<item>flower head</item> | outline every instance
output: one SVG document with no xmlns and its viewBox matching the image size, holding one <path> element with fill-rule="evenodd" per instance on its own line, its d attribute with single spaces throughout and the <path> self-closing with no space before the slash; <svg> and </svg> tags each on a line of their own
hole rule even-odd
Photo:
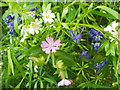
<svg viewBox="0 0 120 90">
<path fill-rule="evenodd" d="M 31 22 L 30 27 L 29 29 L 28 27 L 28 31 L 29 33 L 34 35 L 35 33 L 38 34 L 40 29 L 41 30 L 42 30 L 41 27 L 42 27 L 41 22 L 42 24 L 42 20 L 40 18 L 40 22 L 37 18 L 35 22 Z"/>
<path fill-rule="evenodd" d="M 105 61 L 100 64 L 96 63 L 94 66 L 95 69 L 98 70 L 102 68 L 100 67 L 102 67 L 106 64 L 106 60 L 103 60 Z"/>
<path fill-rule="evenodd" d="M 89 58 L 91 57 L 88 55 L 88 51 L 83 51 L 81 55 L 84 57 Z"/>
<path fill-rule="evenodd" d="M 88 36 L 93 37 L 91 38 L 95 41 L 99 41 L 104 38 L 102 34 L 103 33 L 101 33 L 98 31 L 92 28 L 90 28 L 90 35 Z"/>
<path fill-rule="evenodd" d="M 79 34 L 75 36 L 75 35 L 72 30 L 68 30 L 71 35 L 73 40 L 76 40 L 78 44 L 79 44 L 82 37 L 82 34 Z"/>
<path fill-rule="evenodd" d="M 118 31 L 116 29 L 117 26 L 119 26 L 119 23 L 117 23 L 114 21 L 113 20 L 112 25 L 108 25 L 108 26 L 104 28 L 104 31 L 106 31 L 112 34 L 114 36 L 112 37 L 109 37 L 109 38 L 111 42 L 114 41 L 114 38 L 113 37 L 114 37 L 118 39 Z M 115 44 L 118 44 L 118 41 L 116 41 Z"/>
<path fill-rule="evenodd" d="M 43 51 L 45 51 L 48 54 L 50 53 L 51 50 L 52 52 L 56 52 L 56 50 L 58 50 L 59 49 L 58 46 L 61 46 L 62 44 L 59 43 L 62 42 L 59 39 L 54 42 L 52 37 L 46 37 L 46 41 L 42 41 L 42 43 L 41 46 Z M 47 42 L 46 42 L 47 41 Z"/>
<path fill-rule="evenodd" d="M 43 12 L 42 14 L 44 22 L 52 23 L 53 22 L 53 18 L 55 18 L 55 17 L 54 13 L 51 13 L 51 10 L 46 11 L 48 12 Z"/>
<path fill-rule="evenodd" d="M 94 51 L 97 51 L 101 44 L 99 43 L 92 43 L 93 46 L 94 44 Z"/>
<path fill-rule="evenodd" d="M 66 79 L 62 79 L 58 84 L 58 86 L 67 86 L 73 83 L 73 81 L 71 80 Z"/>
</svg>

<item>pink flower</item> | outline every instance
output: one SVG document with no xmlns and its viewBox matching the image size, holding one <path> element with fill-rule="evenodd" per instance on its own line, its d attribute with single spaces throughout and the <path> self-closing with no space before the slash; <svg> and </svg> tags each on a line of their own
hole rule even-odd
<svg viewBox="0 0 120 90">
<path fill-rule="evenodd" d="M 59 49 L 58 46 L 61 46 L 62 44 L 60 44 L 61 41 L 59 39 L 54 42 L 52 37 L 46 37 L 46 41 L 42 41 L 42 43 L 41 46 L 43 51 L 45 51 L 45 53 L 49 54 L 51 50 L 52 52 L 56 52 L 56 50 L 58 50 Z M 46 42 L 47 41 L 47 42 Z"/>
<path fill-rule="evenodd" d="M 73 83 L 73 81 L 72 80 L 62 79 L 58 84 L 58 86 L 67 86 Z"/>
</svg>

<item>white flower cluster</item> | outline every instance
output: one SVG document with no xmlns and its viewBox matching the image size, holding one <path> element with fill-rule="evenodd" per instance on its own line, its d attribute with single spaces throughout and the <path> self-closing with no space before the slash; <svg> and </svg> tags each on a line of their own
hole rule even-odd
<svg viewBox="0 0 120 90">
<path fill-rule="evenodd" d="M 105 29 L 104 27 L 104 30 L 107 31 L 113 35 L 113 37 L 112 37 L 109 37 L 109 38 L 111 42 L 114 41 L 114 37 L 113 39 L 114 36 L 116 38 L 118 39 L 118 32 L 116 29 L 117 26 L 119 26 L 119 23 L 117 23 L 114 21 L 113 20 L 112 25 L 108 25 Z M 115 44 L 118 44 L 118 41 L 116 41 Z"/>
<path fill-rule="evenodd" d="M 36 19 L 35 22 L 30 22 L 32 23 L 28 26 L 26 26 L 24 25 L 21 30 L 21 34 L 23 37 L 20 42 L 25 42 L 23 41 L 27 38 L 28 34 L 30 34 L 34 35 L 35 33 L 38 34 L 40 29 L 41 30 L 42 30 L 41 26 L 42 27 L 41 23 L 42 25 L 42 19 L 38 19 L 40 20 Z"/>
<path fill-rule="evenodd" d="M 20 41 L 20 42 L 24 42 L 24 41 L 28 36 L 28 34 L 33 34 L 31 35 L 38 34 L 40 29 L 41 30 L 42 30 L 42 19 L 43 19 L 44 22 L 46 23 L 50 23 L 50 24 L 54 21 L 53 18 L 55 18 L 55 14 L 51 12 L 51 10 L 46 11 L 48 12 L 43 12 L 42 15 L 44 17 L 40 19 L 36 19 L 35 22 L 31 22 L 30 25 L 26 26 L 27 25 L 23 25 L 21 30 L 21 34 L 23 37 Z M 35 16 L 35 12 L 32 13 L 27 16 L 35 17 L 33 16 Z M 47 26 L 46 25 L 46 27 L 47 27 Z"/>
</svg>

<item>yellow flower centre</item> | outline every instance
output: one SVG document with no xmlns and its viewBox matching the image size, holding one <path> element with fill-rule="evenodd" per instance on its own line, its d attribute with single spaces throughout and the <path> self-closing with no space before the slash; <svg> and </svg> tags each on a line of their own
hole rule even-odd
<svg viewBox="0 0 120 90">
<path fill-rule="evenodd" d="M 48 14 L 46 17 L 47 19 L 51 17 L 49 16 Z"/>
</svg>

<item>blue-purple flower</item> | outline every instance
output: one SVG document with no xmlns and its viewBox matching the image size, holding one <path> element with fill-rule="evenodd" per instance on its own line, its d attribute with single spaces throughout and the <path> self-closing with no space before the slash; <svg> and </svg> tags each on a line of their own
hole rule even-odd
<svg viewBox="0 0 120 90">
<path fill-rule="evenodd" d="M 79 44 L 82 37 L 82 34 L 79 34 L 75 36 L 75 35 L 72 30 L 69 30 L 69 32 L 71 35 L 73 40 L 76 40 L 78 44 Z"/>
<path fill-rule="evenodd" d="M 89 58 L 91 57 L 88 55 L 88 51 L 83 51 L 81 55 L 84 57 Z"/>
<path fill-rule="evenodd" d="M 97 63 L 94 65 L 94 69 L 98 70 L 102 68 L 106 63 L 106 60 L 103 60 L 105 61 L 100 64 Z"/>
<path fill-rule="evenodd" d="M 92 28 L 90 28 L 90 35 L 88 36 L 93 37 L 91 38 L 95 41 L 99 41 L 104 38 L 102 34 L 103 33 L 101 33 L 98 31 Z"/>
<path fill-rule="evenodd" d="M 102 43 L 99 43 L 95 42 L 97 43 L 92 43 L 93 46 L 94 44 L 94 51 L 97 51 L 101 44 Z"/>
<path fill-rule="evenodd" d="M 15 18 L 14 13 L 12 13 L 12 14 L 7 16 L 4 21 L 6 22 L 8 28 L 10 28 L 10 30 L 8 34 L 9 34 L 13 37 L 15 32 L 14 27 L 14 16 Z M 19 24 L 23 23 L 22 22 L 21 18 L 19 18 L 17 19 L 18 23 Z"/>
</svg>

